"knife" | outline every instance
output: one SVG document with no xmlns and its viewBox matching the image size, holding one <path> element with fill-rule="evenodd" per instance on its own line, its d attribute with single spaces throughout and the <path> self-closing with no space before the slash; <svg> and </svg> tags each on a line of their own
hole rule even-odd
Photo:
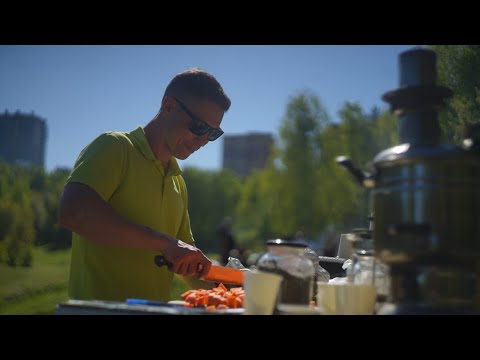
<svg viewBox="0 0 480 360">
<path fill-rule="evenodd" d="M 243 270 L 239 270 L 215 265 L 211 265 L 211 267 L 209 271 L 202 279 L 207 281 L 211 281 L 229 284 L 239 285 L 243 285 L 244 279 Z M 154 257 L 155 264 L 160 267 L 165 266 L 169 266 L 171 265 L 164 257 L 159 255 Z"/>
</svg>

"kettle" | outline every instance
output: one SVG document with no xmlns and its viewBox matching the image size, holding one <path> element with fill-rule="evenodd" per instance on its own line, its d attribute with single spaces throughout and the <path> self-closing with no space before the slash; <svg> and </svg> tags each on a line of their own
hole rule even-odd
<svg viewBox="0 0 480 360">
<path fill-rule="evenodd" d="M 337 157 L 337 163 L 346 168 L 361 185 L 370 190 L 375 218 L 374 238 L 376 255 L 383 261 L 390 264 L 408 263 L 457 265 L 466 263 L 474 267 L 479 264 L 480 254 L 480 124 L 475 124 L 467 128 L 463 147 L 439 144 L 440 132 L 438 113 L 445 105 L 445 100 L 453 94 L 450 89 L 436 85 L 436 54 L 429 49 L 413 49 L 400 54 L 400 87 L 383 95 L 382 99 L 390 104 L 390 111 L 399 117 L 400 143 L 375 155 L 369 173 L 360 169 L 344 156 Z"/>
</svg>

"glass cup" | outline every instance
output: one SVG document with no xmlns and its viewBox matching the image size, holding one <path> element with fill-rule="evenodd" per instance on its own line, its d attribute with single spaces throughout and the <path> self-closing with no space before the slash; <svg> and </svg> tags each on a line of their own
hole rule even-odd
<svg viewBox="0 0 480 360">
<path fill-rule="evenodd" d="M 271 315 L 276 307 L 277 299 L 283 277 L 279 274 L 254 270 L 245 272 L 244 277 L 244 291 L 245 289 L 244 301 L 245 315 Z"/>
<path fill-rule="evenodd" d="M 337 256 L 337 257 L 347 259 L 351 259 L 352 257 L 352 243 L 354 234 L 348 233 L 346 234 L 341 234 L 338 247 Z"/>
<path fill-rule="evenodd" d="M 323 283 L 318 283 L 319 287 L 317 295 L 317 303 L 319 308 L 327 315 L 371 315 L 375 313 L 376 297 L 376 290 L 375 286 L 367 284 L 354 284 L 347 282 L 342 283 L 331 283 L 327 284 Z"/>
</svg>

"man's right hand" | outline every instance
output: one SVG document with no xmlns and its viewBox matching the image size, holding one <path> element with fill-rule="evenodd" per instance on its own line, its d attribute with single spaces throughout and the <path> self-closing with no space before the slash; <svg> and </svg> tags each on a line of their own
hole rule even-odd
<svg viewBox="0 0 480 360">
<path fill-rule="evenodd" d="M 162 252 L 166 260 L 170 263 L 169 270 L 177 274 L 182 275 L 197 276 L 202 277 L 206 275 L 210 269 L 212 262 L 201 250 L 178 239 L 170 238 L 169 244 Z"/>
</svg>

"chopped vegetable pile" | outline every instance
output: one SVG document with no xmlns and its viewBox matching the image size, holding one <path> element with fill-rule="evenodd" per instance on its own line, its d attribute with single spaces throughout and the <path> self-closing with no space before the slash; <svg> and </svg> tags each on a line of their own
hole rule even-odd
<svg viewBox="0 0 480 360">
<path fill-rule="evenodd" d="M 192 290 L 188 290 L 180 296 L 186 302 L 185 307 L 201 307 L 207 310 L 216 310 L 234 308 L 243 308 L 244 290 L 242 287 L 238 287 L 227 289 L 221 282 L 216 288 L 209 290 L 202 289 Z"/>
</svg>

